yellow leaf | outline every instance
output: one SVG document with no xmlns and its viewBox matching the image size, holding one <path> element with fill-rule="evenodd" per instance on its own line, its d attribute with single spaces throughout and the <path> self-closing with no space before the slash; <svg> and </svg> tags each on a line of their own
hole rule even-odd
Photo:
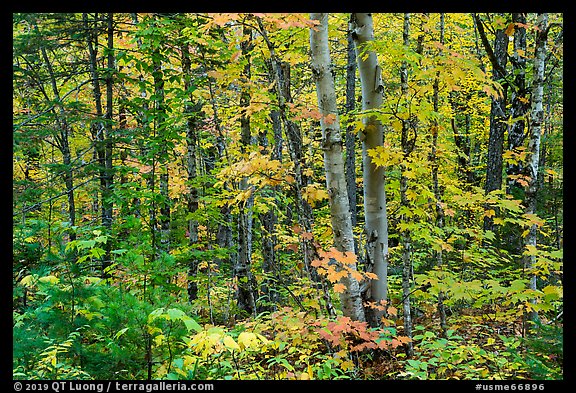
<svg viewBox="0 0 576 393">
<path fill-rule="evenodd" d="M 55 284 L 59 282 L 59 278 L 55 276 L 51 275 L 48 276 L 40 277 L 38 281 L 46 283 Z"/>
<path fill-rule="evenodd" d="M 240 346 L 235 342 L 233 338 L 227 335 L 226 335 L 223 340 L 223 343 L 227 349 L 232 350 L 230 351 L 236 350 L 240 350 Z"/>
<path fill-rule="evenodd" d="M 258 347 L 258 340 L 257 336 L 253 333 L 249 332 L 241 332 L 239 335 L 237 340 L 240 347 L 242 349 L 253 347 Z"/>
<path fill-rule="evenodd" d="M 160 346 L 164 340 L 165 336 L 163 334 L 157 335 L 159 336 L 154 337 L 154 342 L 156 346 Z"/>
<path fill-rule="evenodd" d="M 33 285 L 36 280 L 36 277 L 33 275 L 28 275 L 23 278 L 22 278 L 20 282 L 25 286 L 29 287 Z"/>
<path fill-rule="evenodd" d="M 492 209 L 487 209 L 489 210 L 485 210 L 484 215 L 486 217 L 491 217 L 495 215 L 495 211 Z"/>
</svg>

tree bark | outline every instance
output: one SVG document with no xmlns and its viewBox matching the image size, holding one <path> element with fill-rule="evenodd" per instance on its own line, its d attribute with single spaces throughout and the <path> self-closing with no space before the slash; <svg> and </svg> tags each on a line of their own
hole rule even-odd
<svg viewBox="0 0 576 393">
<path fill-rule="evenodd" d="M 402 247 L 402 259 L 403 267 L 402 271 L 403 315 L 404 334 L 412 340 L 412 323 L 411 302 L 410 298 L 411 290 L 412 257 L 411 255 L 412 243 L 410 230 L 406 228 L 400 230 L 400 235 Z M 408 168 L 408 162 L 409 156 L 414 149 L 416 137 L 416 121 L 411 114 L 410 117 L 402 121 L 401 140 L 401 145 L 403 153 L 403 160 L 400 166 L 400 205 L 408 209 L 411 208 L 407 195 L 408 187 L 408 179 L 406 175 Z M 403 98 L 408 100 L 408 66 L 405 60 L 401 66 L 400 76 L 401 82 L 401 93 Z M 404 16 L 403 39 L 403 44 L 406 52 L 409 48 L 410 14 L 405 12 Z M 406 343 L 406 353 L 407 357 L 412 357 L 414 353 L 412 341 Z M 408 224 L 411 219 L 403 214 L 400 218 L 402 222 Z"/>
<path fill-rule="evenodd" d="M 238 258 L 234 270 L 234 274 L 237 280 L 237 285 L 236 298 L 239 308 L 249 315 L 256 315 L 257 311 L 256 304 L 256 300 L 258 297 L 258 289 L 255 277 L 252 271 L 252 235 L 253 219 L 254 187 L 248 184 L 248 178 L 241 178 L 239 186 L 241 191 L 250 189 L 252 191 L 246 201 L 239 206 L 238 225 Z M 241 110 L 249 106 L 251 98 L 248 83 L 251 77 L 250 64 L 250 52 L 253 46 L 252 41 L 252 30 L 246 27 L 243 28 L 244 39 L 240 45 L 242 54 L 247 60 L 241 76 L 243 84 L 240 99 Z M 240 126 L 241 132 L 240 149 L 243 157 L 247 158 L 252 137 L 251 133 L 250 118 L 247 114 L 242 114 L 240 118 Z"/>
<path fill-rule="evenodd" d="M 523 13 L 512 13 L 512 21 L 520 25 L 515 26 L 514 37 L 514 50 L 511 61 L 513 67 L 514 83 L 511 100 L 511 110 L 510 117 L 515 121 L 510 127 L 508 131 L 508 149 L 512 151 L 523 145 L 525 137 L 525 129 L 526 121 L 525 117 L 529 108 L 529 104 L 528 93 L 525 79 L 526 67 L 526 51 L 527 47 L 526 38 L 526 30 L 524 26 L 526 23 L 526 15 Z M 511 194 L 518 197 L 523 187 L 517 180 L 510 177 L 522 174 L 522 167 L 520 163 L 517 164 L 507 164 L 507 194 Z"/>
<path fill-rule="evenodd" d="M 356 173 L 355 152 L 356 136 L 353 130 L 355 128 L 351 125 L 346 128 L 345 142 L 346 150 L 345 166 L 348 196 L 352 223 L 353 227 L 357 224 L 357 196 Z M 357 69 L 356 56 L 354 45 L 354 41 L 352 37 L 352 33 L 348 28 L 347 37 L 347 55 L 346 78 L 346 103 L 345 105 L 346 113 L 352 112 L 355 108 L 356 70 Z M 355 240 L 355 250 L 358 251 L 358 246 Z"/>
<path fill-rule="evenodd" d="M 160 164 L 159 187 L 159 192 L 162 197 L 159 204 L 159 215 L 158 220 L 160 224 L 160 241 L 161 249 L 165 251 L 169 251 L 170 223 L 170 199 L 168 190 L 169 184 L 169 175 L 167 165 L 169 161 L 167 146 L 166 114 L 164 73 L 162 69 L 162 60 L 159 46 L 154 48 L 152 54 L 152 65 L 153 69 L 152 73 L 154 92 L 154 108 L 155 112 L 154 121 L 154 129 L 160 140 L 161 146 L 158 162 Z"/>
<path fill-rule="evenodd" d="M 387 299 L 388 243 L 388 224 L 386 208 L 385 179 L 384 168 L 374 165 L 367 151 L 383 144 L 384 137 L 382 123 L 374 115 L 367 115 L 364 120 L 364 128 L 360 137 L 362 142 L 363 178 L 363 190 L 366 240 L 366 261 L 367 269 L 377 275 L 378 279 L 370 281 L 364 297 L 383 306 Z M 383 100 L 382 93 L 384 88 L 381 79 L 381 71 L 377 58 L 376 53 L 365 49 L 365 44 L 374 39 L 372 16 L 368 13 L 356 13 L 351 15 L 351 25 L 352 35 L 355 43 L 362 94 L 362 110 L 378 109 L 382 104 Z M 381 318 L 385 313 L 383 309 L 376 309 L 366 308 L 367 318 L 371 326 L 380 326 Z"/>
<path fill-rule="evenodd" d="M 532 94 L 530 124 L 530 139 L 528 145 L 528 158 L 526 164 L 526 174 L 529 178 L 528 185 L 526 190 L 525 207 L 526 214 L 535 214 L 537 209 L 538 178 L 539 168 L 541 136 L 544 119 L 543 98 L 543 94 L 546 59 L 546 50 L 548 13 L 539 13 L 537 17 L 537 29 L 535 46 L 533 79 L 532 84 Z M 533 290 L 537 290 L 537 282 L 536 277 L 531 271 L 536 261 L 536 255 L 526 255 L 524 261 L 524 266 L 530 277 L 529 288 Z M 536 247 L 538 231 L 535 224 L 529 228 L 529 232 L 525 239 L 525 247 Z M 534 311 L 528 312 L 528 320 L 535 322 L 538 320 L 538 314 Z"/>
<path fill-rule="evenodd" d="M 441 229 L 444 228 L 444 210 L 442 204 L 442 194 L 439 183 L 438 174 L 439 166 L 437 160 L 437 151 L 439 124 L 437 119 L 435 118 L 431 127 L 432 143 L 430 158 L 431 162 L 433 189 L 435 200 L 436 226 Z M 442 336 L 446 337 L 447 326 L 446 319 L 446 314 L 444 302 L 444 292 L 439 290 L 437 308 Z M 437 73 L 433 85 L 433 109 L 435 113 L 439 113 L 439 73 Z M 440 36 L 439 41 L 442 47 L 444 44 L 444 34 L 445 22 L 444 13 L 440 13 Z M 436 264 L 441 270 L 443 265 L 443 256 L 442 249 L 435 252 L 436 260 Z M 442 54 L 442 49 L 439 49 L 439 58 Z"/>
<path fill-rule="evenodd" d="M 316 84 L 316 91 L 319 110 L 322 116 L 320 120 L 322 131 L 322 148 L 324 152 L 324 163 L 331 216 L 331 221 L 335 247 L 340 251 L 346 253 L 354 253 L 354 242 L 347 190 L 346 179 L 342 154 L 342 144 L 338 113 L 336 103 L 336 95 L 334 81 L 331 72 L 332 67 L 330 58 L 328 38 L 328 13 L 311 13 L 311 19 L 321 22 L 310 30 L 311 64 L 313 77 Z M 353 276 L 349 274 L 341 279 L 345 288 L 340 297 L 343 314 L 356 321 L 365 321 L 365 315 L 358 281 Z M 355 263 L 352 268 L 356 268 Z"/>
<path fill-rule="evenodd" d="M 485 188 L 486 195 L 492 191 L 501 189 L 503 177 L 503 159 L 502 159 L 504 136 L 507 127 L 505 122 L 507 118 L 506 106 L 507 100 L 507 84 L 502 82 L 506 76 L 507 51 L 509 40 L 503 28 L 496 31 L 493 47 L 489 44 L 481 21 L 477 15 L 475 15 L 478 29 L 484 46 L 492 65 L 492 79 L 503 84 L 503 93 L 501 97 L 492 99 L 490 118 L 490 130 L 489 135 Z M 484 230 L 494 230 L 493 218 L 485 215 L 484 220 Z"/>
<path fill-rule="evenodd" d="M 201 126 L 203 113 L 201 101 L 194 103 L 193 92 L 191 60 L 187 42 L 181 45 L 182 59 L 182 65 L 184 77 L 184 87 L 186 94 L 190 99 L 184 104 L 184 114 L 186 118 L 187 167 L 189 187 L 188 188 L 187 203 L 188 213 L 193 215 L 199 208 L 199 189 L 193 185 L 198 173 L 197 166 L 197 160 L 198 130 Z M 188 268 L 188 280 L 187 289 L 189 302 L 197 300 L 198 288 L 196 280 L 196 275 L 199 261 L 195 258 L 191 258 Z M 198 242 L 198 221 L 193 217 L 188 220 L 188 241 L 191 246 Z"/>
<path fill-rule="evenodd" d="M 107 71 L 105 80 L 106 86 L 106 112 L 104 117 L 106 125 L 104 139 L 104 173 L 102 199 L 102 222 L 109 235 L 112 235 L 113 209 L 112 194 L 113 196 L 113 162 L 112 160 L 113 150 L 113 79 L 115 70 L 114 47 L 114 36 L 113 13 L 107 13 Z M 104 246 L 105 250 L 104 258 L 102 264 L 102 273 L 103 277 L 109 277 L 108 268 L 112 265 L 111 252 L 112 241 L 107 241 Z"/>
</svg>

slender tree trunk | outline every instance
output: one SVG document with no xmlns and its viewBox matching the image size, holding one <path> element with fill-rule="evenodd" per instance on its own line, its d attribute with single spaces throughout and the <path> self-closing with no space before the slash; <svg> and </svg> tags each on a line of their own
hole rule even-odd
<svg viewBox="0 0 576 393">
<path fill-rule="evenodd" d="M 320 120 L 322 131 L 322 148 L 324 152 L 324 162 L 331 216 L 331 221 L 335 247 L 340 251 L 346 253 L 354 253 L 354 242 L 351 217 L 348 199 L 344 166 L 342 155 L 342 144 L 340 126 L 336 102 L 336 95 L 334 81 L 331 72 L 331 64 L 328 39 L 328 13 L 311 13 L 311 19 L 321 22 L 315 27 L 310 29 L 311 64 L 313 77 L 316 83 L 316 90 L 319 110 L 322 116 Z M 343 314 L 354 320 L 365 321 L 365 315 L 358 281 L 353 276 L 349 274 L 341 280 L 345 287 L 340 297 Z M 351 268 L 356 269 L 355 263 Z"/>
<path fill-rule="evenodd" d="M 90 28 L 87 14 L 83 13 L 83 21 L 85 29 L 91 33 L 87 35 L 87 44 L 90 60 L 90 68 L 97 121 L 93 123 L 91 133 L 95 141 L 96 153 L 99 165 L 101 201 L 101 219 L 103 227 L 111 234 L 113 203 L 111 199 L 113 183 L 113 164 L 112 160 L 113 148 L 112 133 L 113 101 L 113 77 L 114 71 L 113 36 L 114 32 L 113 19 L 113 14 L 109 13 L 107 17 L 107 47 L 108 51 L 107 60 L 107 72 L 105 77 L 106 89 L 106 110 L 104 114 L 100 81 L 101 77 L 98 68 L 98 15 L 94 16 L 94 28 Z M 102 277 L 108 277 L 106 269 L 111 265 L 111 241 L 105 244 L 105 252 L 102 262 Z"/>
<path fill-rule="evenodd" d="M 525 117 L 529 108 L 529 101 L 527 88 L 525 79 L 526 57 L 526 30 L 524 26 L 526 23 L 526 15 L 523 13 L 512 13 L 512 21 L 520 25 L 515 26 L 514 37 L 514 50 L 511 61 L 513 67 L 514 83 L 514 87 L 512 90 L 510 118 L 515 121 L 510 127 L 508 131 L 508 149 L 513 151 L 523 145 L 525 137 L 525 127 L 526 121 Z M 522 167 L 519 162 L 518 164 L 507 164 L 507 194 L 511 194 L 518 197 L 523 187 L 514 177 L 522 174 Z"/>
<path fill-rule="evenodd" d="M 441 229 L 444 228 L 444 210 L 442 204 L 442 193 L 439 186 L 438 173 L 439 166 L 437 160 L 437 151 L 439 124 L 435 117 L 431 128 L 432 140 L 432 145 L 430 158 L 432 170 L 432 175 L 433 189 L 435 200 L 436 226 Z M 445 295 L 443 291 L 439 291 L 437 308 L 439 317 L 440 325 L 443 337 L 446 337 L 447 326 L 446 319 L 446 314 L 444 300 Z M 433 86 L 433 108 L 435 113 L 439 113 L 439 73 L 437 73 Z M 444 38 L 445 18 L 444 13 L 440 13 L 440 36 L 439 43 L 444 46 Z M 436 259 L 436 264 L 441 270 L 443 265 L 443 257 L 442 248 L 435 253 Z M 442 54 L 442 50 L 439 48 L 439 58 Z"/>
<path fill-rule="evenodd" d="M 292 103 L 290 84 L 290 68 L 288 63 L 282 63 L 276 54 L 275 47 L 269 39 L 261 19 L 257 18 L 259 29 L 265 40 L 270 53 L 270 59 L 274 77 L 280 117 L 284 125 L 289 155 L 294 165 L 293 169 L 295 177 L 294 186 L 294 196 L 299 225 L 308 233 L 312 233 L 312 227 L 313 221 L 312 208 L 304 198 L 302 190 L 310 183 L 308 178 L 302 169 L 305 165 L 302 149 L 302 133 L 298 125 L 288 118 L 288 104 Z M 316 268 L 311 265 L 312 261 L 318 256 L 313 237 L 301 240 L 301 245 L 305 269 L 312 281 L 316 283 L 316 288 L 322 291 L 326 311 L 329 316 L 335 316 L 335 312 L 325 280 L 317 274 Z"/>
<path fill-rule="evenodd" d="M 356 173 L 355 154 L 356 136 L 354 132 L 354 127 L 350 125 L 346 129 L 346 135 L 345 139 L 346 153 L 345 164 L 348 195 L 351 217 L 353 228 L 357 223 L 357 196 Z M 346 78 L 346 101 L 345 108 L 347 114 L 355 109 L 356 69 L 357 69 L 356 56 L 354 45 L 354 41 L 352 37 L 352 33 L 348 28 L 347 37 L 347 55 Z M 355 238 L 355 250 L 358 251 L 358 246 Z"/>
<path fill-rule="evenodd" d="M 490 130 L 488 144 L 488 150 L 485 189 L 486 194 L 502 188 L 503 170 L 503 159 L 502 159 L 504 136 L 507 127 L 505 122 L 507 118 L 506 106 L 507 102 L 507 84 L 503 82 L 506 75 L 507 52 L 509 40 L 504 29 L 497 29 L 493 46 L 490 46 L 484 30 L 483 25 L 479 17 L 475 14 L 475 18 L 478 30 L 484 46 L 492 65 L 492 80 L 500 82 L 503 86 L 503 93 L 501 97 L 492 99 L 490 118 Z M 493 218 L 485 215 L 484 220 L 484 230 L 494 231 Z"/>
<path fill-rule="evenodd" d="M 267 212 L 258 214 L 258 217 L 262 227 L 262 258 L 263 256 L 262 269 L 265 277 L 263 280 L 261 287 L 265 305 L 261 310 L 275 311 L 280 300 L 278 291 L 275 289 L 276 285 L 281 279 L 276 250 L 277 241 L 276 230 L 278 219 L 275 209 L 271 208 Z M 282 125 L 279 111 L 275 109 L 270 112 L 270 120 L 272 124 L 272 132 L 274 143 L 271 147 L 268 138 L 268 130 L 263 130 L 260 134 L 260 145 L 262 148 L 262 154 L 270 154 L 270 160 L 282 161 Z M 275 198 L 278 192 L 280 192 L 279 188 L 273 187 L 270 193 L 270 197 Z M 275 80 L 273 71 L 269 70 L 269 81 L 272 86 Z M 270 62 L 267 62 L 269 69 L 272 68 Z M 274 88 L 270 88 L 270 93 L 274 93 Z"/>
<path fill-rule="evenodd" d="M 454 141 L 456 146 L 459 151 L 457 160 L 458 164 L 458 174 L 460 179 L 468 186 L 476 183 L 473 172 L 470 168 L 471 165 L 472 153 L 471 149 L 472 145 L 470 137 L 470 131 L 469 127 L 470 123 L 470 115 L 465 112 L 463 120 L 458 114 L 466 110 L 467 104 L 462 102 L 463 98 L 459 97 L 458 92 L 449 92 L 449 100 L 452 108 L 453 116 L 451 119 L 451 126 L 453 133 Z"/>
<path fill-rule="evenodd" d="M 59 133 L 55 135 L 56 145 L 62 154 L 64 167 L 64 181 L 66 189 L 66 193 L 68 202 L 68 214 L 70 226 L 76 226 L 76 210 L 74 196 L 74 188 L 72 161 L 69 140 L 69 134 L 70 128 L 66 118 L 66 114 L 62 103 L 55 73 L 45 47 L 41 45 L 41 54 L 45 65 L 48 71 L 52 93 L 57 104 L 58 112 L 56 115 L 56 123 L 59 129 Z M 75 231 L 71 231 L 69 236 L 70 242 L 76 239 Z M 72 253 L 72 260 L 76 262 L 76 255 Z M 38 28 L 36 24 L 35 28 L 38 33 Z"/>
<path fill-rule="evenodd" d="M 159 47 L 154 47 L 152 55 L 152 65 L 153 69 L 152 73 L 154 92 L 154 127 L 156 134 L 160 139 L 161 147 L 158 159 L 160 165 L 159 184 L 159 190 L 161 198 L 159 205 L 159 214 L 158 219 L 160 226 L 160 241 L 161 249 L 165 251 L 169 251 L 170 223 L 170 199 L 168 190 L 169 186 L 169 180 L 168 165 L 169 159 L 167 146 L 168 138 L 167 125 L 166 123 L 167 119 L 164 88 L 165 86 L 160 49 Z"/>
<path fill-rule="evenodd" d="M 377 309 L 366 308 L 367 319 L 371 326 L 380 326 L 381 318 L 385 313 L 383 307 L 387 299 L 388 243 L 388 224 L 386 208 L 385 179 L 384 168 L 376 166 L 368 154 L 369 150 L 382 145 L 384 140 L 382 123 L 374 116 L 369 114 L 364 120 L 365 127 L 361 134 L 363 167 L 363 190 L 366 240 L 366 260 L 367 270 L 377 275 L 378 279 L 371 280 L 364 297 L 380 305 Z M 351 25 L 352 35 L 355 43 L 362 94 L 362 110 L 378 109 L 382 104 L 383 100 L 382 94 L 384 89 L 381 78 L 381 71 L 375 52 L 366 50 L 365 44 L 374 39 L 372 16 L 368 13 L 356 13 L 351 15 Z"/>
<path fill-rule="evenodd" d="M 254 187 L 248 184 L 248 178 L 241 178 L 239 186 L 240 190 L 251 190 L 250 197 L 239 207 L 238 224 L 238 258 L 234 270 L 234 275 L 238 281 L 237 286 L 236 297 L 239 308 L 247 313 L 255 316 L 257 312 L 256 303 L 258 296 L 258 289 L 255 277 L 252 271 L 252 240 L 253 214 L 252 210 L 254 201 Z M 241 44 L 242 55 L 246 58 L 247 61 L 242 73 L 242 80 L 243 84 L 240 99 L 240 104 L 243 109 L 249 106 L 251 99 L 249 89 L 249 82 L 251 77 L 250 64 L 250 52 L 253 47 L 251 29 L 244 26 L 243 33 L 245 37 Z M 240 118 L 241 140 L 240 150 L 244 158 L 248 157 L 252 137 L 250 123 L 250 117 L 243 113 Z"/>
<path fill-rule="evenodd" d="M 400 230 L 400 235 L 402 247 L 402 257 L 403 267 L 402 271 L 403 315 L 404 334 L 411 339 L 412 337 L 412 324 L 411 303 L 410 299 L 411 287 L 412 258 L 411 254 L 412 242 L 410 230 L 406 228 Z M 400 166 L 400 195 L 401 199 L 400 204 L 407 209 L 411 208 L 407 195 L 408 187 L 408 179 L 406 175 L 408 168 L 409 155 L 413 152 L 416 136 L 416 120 L 412 116 L 402 121 L 401 139 L 401 143 L 403 154 L 403 160 Z M 400 77 L 401 81 L 401 92 L 404 99 L 408 100 L 408 64 L 404 61 L 401 67 Z M 409 48 L 410 14 L 405 12 L 404 17 L 403 40 L 404 47 L 407 52 Z M 406 346 L 406 353 L 408 357 L 412 357 L 414 353 L 411 340 Z M 400 217 L 402 222 L 409 224 L 410 218 L 404 215 Z"/>
<path fill-rule="evenodd" d="M 212 121 L 217 132 L 215 148 L 210 150 L 209 157 L 204 160 L 206 173 L 210 173 L 214 170 L 218 159 L 225 159 L 229 164 L 230 161 L 224 139 L 220 116 L 218 103 L 216 100 L 216 95 L 212 77 L 208 76 L 207 81 L 210 100 L 209 100 L 212 110 Z M 216 232 L 216 243 L 220 248 L 231 249 L 234 244 L 232 229 L 233 221 L 229 206 L 225 203 L 220 209 L 221 221 L 218 225 Z M 206 58 L 204 49 L 201 45 L 199 49 L 201 62 L 204 74 L 209 72 L 210 68 Z M 236 262 L 236 254 L 230 254 L 226 261 L 234 266 Z M 217 257 L 213 261 L 219 266 L 223 262 L 221 258 Z M 228 185 L 224 185 L 224 189 L 228 189 Z"/>
<path fill-rule="evenodd" d="M 184 77 L 184 87 L 186 94 L 189 98 L 186 102 L 184 108 L 184 114 L 186 118 L 187 168 L 189 185 L 187 199 L 188 212 L 193 215 L 198 211 L 199 205 L 199 192 L 198 188 L 192 185 L 197 176 L 197 159 L 198 129 L 201 128 L 203 112 L 201 112 L 202 106 L 201 102 L 194 103 L 192 77 L 192 72 L 190 55 L 187 42 L 181 45 L 182 59 L 182 65 Z M 189 263 L 188 270 L 188 282 L 187 289 L 189 302 L 197 300 L 198 288 L 196 280 L 196 275 L 199 261 L 196 258 L 192 257 Z M 192 246 L 198 243 L 198 221 L 193 217 L 188 220 L 188 234 L 189 244 Z"/>
<path fill-rule="evenodd" d="M 539 13 L 537 17 L 537 31 L 536 36 L 532 88 L 532 94 L 530 124 L 530 139 L 528 145 L 528 151 L 529 155 L 526 164 L 526 174 L 529 178 L 528 185 L 526 190 L 525 207 L 526 214 L 535 214 L 537 210 L 538 177 L 539 168 L 541 137 L 542 129 L 544 121 L 543 94 L 545 70 L 548 15 L 547 13 Z M 525 255 L 524 266 L 530 277 L 529 288 L 533 290 L 537 290 L 537 280 L 535 275 L 531 271 L 535 264 L 536 260 L 536 255 Z M 535 224 L 529 228 L 529 232 L 525 239 L 525 247 L 536 247 L 538 231 Z M 528 320 L 534 322 L 538 320 L 538 315 L 534 310 L 528 313 Z"/>
<path fill-rule="evenodd" d="M 112 194 L 113 192 L 113 163 L 112 159 L 113 151 L 113 88 L 113 80 L 115 68 L 114 49 L 114 36 L 113 13 L 107 13 L 107 69 L 105 81 L 106 85 L 106 109 L 105 118 L 104 165 L 104 173 L 102 199 L 102 222 L 107 231 L 108 235 L 112 236 L 113 208 Z M 103 277 L 109 277 L 107 270 L 112 263 L 111 256 L 111 251 L 112 241 L 107 241 L 105 245 L 105 253 L 102 265 L 102 273 Z"/>
</svg>

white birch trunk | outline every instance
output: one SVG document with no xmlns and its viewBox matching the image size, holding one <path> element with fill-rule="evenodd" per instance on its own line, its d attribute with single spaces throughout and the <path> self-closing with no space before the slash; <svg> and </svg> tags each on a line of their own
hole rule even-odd
<svg viewBox="0 0 576 393">
<path fill-rule="evenodd" d="M 331 64 L 328 39 L 328 13 L 311 13 L 311 20 L 317 20 L 321 23 L 310 30 L 311 63 L 313 75 L 315 80 L 319 110 L 322 115 L 320 122 L 322 130 L 322 146 L 324 153 L 324 161 L 331 216 L 331 221 L 335 246 L 340 252 L 354 253 L 354 243 L 351 219 L 342 151 L 342 142 L 336 100 L 334 81 L 331 72 Z M 343 314 L 354 320 L 365 321 L 365 316 L 358 281 L 350 275 L 341 279 L 346 288 L 341 294 L 341 299 Z"/>
<path fill-rule="evenodd" d="M 543 98 L 544 78 L 546 51 L 546 42 L 548 13 L 539 13 L 537 19 L 537 25 L 538 29 L 535 46 L 534 66 L 532 88 L 532 95 L 530 125 L 530 138 L 528 146 L 527 174 L 530 178 L 525 197 L 526 213 L 531 214 L 536 213 L 538 182 L 538 175 L 540 156 L 540 150 L 542 127 L 544 119 Z M 525 246 L 531 246 L 535 247 L 537 243 L 537 229 L 536 225 L 532 225 L 525 239 Z M 525 257 L 525 267 L 529 274 L 536 261 L 536 255 L 529 255 Z M 531 274 L 530 278 L 529 289 L 537 290 L 536 276 Z M 531 312 L 527 317 L 534 322 L 538 317 L 535 312 Z"/>
<path fill-rule="evenodd" d="M 361 136 L 362 146 L 365 225 L 366 237 L 366 263 L 379 278 L 370 282 L 367 299 L 378 303 L 387 300 L 388 240 L 388 225 L 386 208 L 385 179 L 384 168 L 375 166 L 367 153 L 370 149 L 383 145 L 383 130 L 381 122 L 374 116 L 368 116 L 364 121 L 365 127 Z M 382 98 L 383 87 L 381 77 L 381 72 L 376 54 L 372 51 L 365 51 L 364 47 L 366 43 L 374 39 L 372 16 L 367 13 L 352 14 L 351 23 L 356 50 L 362 93 L 362 110 L 368 110 L 378 108 L 382 105 L 383 97 Z M 372 326 L 380 325 L 384 310 L 377 309 L 370 311 L 370 322 Z"/>
</svg>

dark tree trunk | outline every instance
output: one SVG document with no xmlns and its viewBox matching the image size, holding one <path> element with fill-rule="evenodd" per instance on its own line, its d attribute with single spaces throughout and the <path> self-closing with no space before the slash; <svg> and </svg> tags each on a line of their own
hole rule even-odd
<svg viewBox="0 0 576 393">
<path fill-rule="evenodd" d="M 357 215 L 357 193 L 356 176 L 355 153 L 356 138 L 353 125 L 346 128 L 345 142 L 346 150 L 345 164 L 347 188 L 352 225 L 355 226 L 358 220 Z M 347 38 L 347 56 L 346 79 L 346 102 L 345 107 L 346 113 L 352 112 L 355 108 L 356 68 L 357 68 L 356 60 L 356 56 L 352 32 L 348 29 Z M 358 246 L 355 238 L 355 252 L 358 253 Z"/>
<path fill-rule="evenodd" d="M 514 83 L 511 100 L 511 116 L 512 120 L 516 120 L 510 127 L 508 133 L 508 149 L 514 151 L 523 145 L 525 137 L 525 133 L 526 121 L 525 117 L 528 112 L 530 104 L 525 78 L 526 68 L 526 29 L 522 25 L 526 24 L 526 16 L 522 13 L 512 13 L 512 22 L 520 24 L 515 27 L 514 38 L 514 52 L 511 58 L 511 62 L 513 67 Z M 522 174 L 522 166 L 520 162 L 516 164 L 507 164 L 507 193 L 519 198 L 523 187 L 514 177 Z"/>
<path fill-rule="evenodd" d="M 502 84 L 503 90 L 501 97 L 492 98 L 490 118 L 490 130 L 488 144 L 488 149 L 485 188 L 487 194 L 492 191 L 501 189 L 503 177 L 503 161 L 502 157 L 504 140 L 504 136 L 507 126 L 505 122 L 507 118 L 506 106 L 507 102 L 507 84 L 505 80 L 506 76 L 507 51 L 509 40 L 504 29 L 498 29 L 495 34 L 494 45 L 490 46 L 484 30 L 483 25 L 479 18 L 475 13 L 475 18 L 480 35 L 484 46 L 492 65 L 492 79 Z M 485 215 L 484 220 L 484 230 L 494 231 L 493 218 Z"/>
<path fill-rule="evenodd" d="M 253 214 L 252 210 L 254 201 L 254 187 L 248 184 L 248 179 L 244 178 L 240 180 L 239 190 L 246 190 L 250 189 L 252 191 L 248 199 L 239 206 L 238 223 L 238 258 L 234 270 L 234 275 L 237 280 L 237 285 L 236 298 L 239 309 L 244 311 L 249 315 L 256 315 L 257 310 L 256 305 L 256 301 L 258 297 L 258 289 L 255 277 L 252 271 L 252 240 Z M 247 85 L 241 87 L 240 105 L 242 109 L 249 106 L 251 98 L 248 83 L 251 77 L 250 62 L 250 52 L 253 47 L 251 29 L 244 27 L 243 31 L 244 39 L 241 44 L 242 55 L 247 59 L 242 75 L 241 83 Z M 247 159 L 252 140 L 250 121 L 250 117 L 243 113 L 240 119 L 240 125 L 241 133 L 240 148 L 243 158 Z"/>
</svg>

